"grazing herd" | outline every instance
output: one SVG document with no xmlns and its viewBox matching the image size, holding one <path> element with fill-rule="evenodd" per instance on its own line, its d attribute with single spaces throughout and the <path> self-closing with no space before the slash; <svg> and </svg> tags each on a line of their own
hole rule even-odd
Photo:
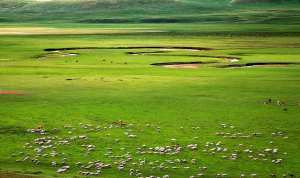
<svg viewBox="0 0 300 178">
<path fill-rule="evenodd" d="M 273 147 L 273 141 L 268 142 L 270 146 L 262 150 L 253 150 L 253 144 L 248 146 L 243 143 L 247 139 L 266 136 L 262 133 L 253 133 L 249 134 L 235 133 L 236 127 L 222 124 L 220 128 L 225 132 L 215 132 L 215 137 L 224 140 L 216 142 L 207 142 L 199 141 L 198 137 L 191 137 L 191 141 L 197 141 L 198 142 L 186 145 L 179 144 L 180 138 L 171 138 L 169 142 L 165 146 L 158 145 L 154 147 L 148 147 L 146 143 L 136 147 L 125 148 L 124 146 L 119 145 L 120 141 L 125 141 L 130 144 L 136 140 L 139 136 L 138 134 L 130 134 L 134 130 L 139 130 L 140 135 L 146 131 L 141 127 L 155 128 L 159 135 L 162 128 L 147 124 L 143 127 L 140 123 L 135 128 L 133 124 L 115 126 L 112 124 L 106 127 L 98 126 L 94 127 L 90 124 L 85 124 L 79 123 L 77 127 L 65 126 L 61 129 L 55 128 L 51 130 L 35 129 L 28 129 L 27 132 L 43 136 L 34 139 L 30 142 L 25 143 L 23 150 L 18 153 L 10 156 L 19 158 L 15 160 L 16 163 L 27 162 L 38 165 L 42 163 L 54 167 L 60 167 L 54 172 L 58 174 L 67 172 L 71 169 L 78 170 L 78 174 L 86 176 L 99 176 L 107 169 L 115 169 L 119 171 L 129 170 L 129 176 L 146 177 L 162 177 L 167 178 L 171 176 L 167 175 L 160 175 L 160 169 L 171 173 L 178 171 L 176 174 L 180 174 L 183 170 L 188 171 L 199 171 L 199 173 L 189 177 L 212 177 L 212 172 L 208 173 L 207 170 L 213 171 L 217 171 L 217 166 L 211 166 L 203 165 L 199 159 L 195 158 L 186 159 L 184 155 L 180 154 L 183 150 L 198 154 L 202 154 L 209 158 L 209 155 L 224 161 L 229 161 L 234 163 L 246 156 L 253 162 L 257 162 L 261 161 L 267 164 L 282 164 L 285 160 L 286 151 Z M 98 144 L 93 143 L 85 144 L 90 141 L 95 140 L 100 143 L 104 140 L 111 140 L 110 145 L 104 144 L 108 147 L 106 152 L 100 153 Z M 228 139 L 234 139 L 240 141 L 233 149 L 229 149 L 223 142 Z M 72 146 L 80 146 L 81 152 L 67 153 L 61 151 Z M 268 135 L 269 138 L 280 137 L 284 140 L 289 139 L 280 131 Z M 119 138 L 111 138 L 111 135 L 117 131 L 124 132 L 124 136 Z M 147 155 L 159 155 L 161 159 L 155 161 L 146 159 Z M 81 162 L 70 161 L 73 155 L 81 156 Z M 258 177 L 259 175 L 255 173 L 249 175 L 239 174 L 239 177 Z M 93 139 L 93 135 L 100 133 L 107 136 L 103 138 Z M 93 161 L 90 157 L 94 157 L 99 154 L 105 157 L 103 160 L 98 159 Z M 230 177 L 225 173 L 217 173 L 214 177 Z M 285 174 L 281 177 L 295 177 L 295 174 Z M 192 129 L 201 131 L 200 127 L 190 127 Z M 61 137 L 57 136 L 62 132 L 68 133 Z M 276 174 L 269 174 L 269 177 L 276 177 Z M 185 130 L 185 127 L 179 127 L 178 130 Z M 150 176 L 149 171 L 152 171 Z M 158 174 L 161 176 L 154 176 Z"/>
<path fill-rule="evenodd" d="M 285 106 L 285 102 L 283 100 L 282 102 L 278 101 L 276 102 L 278 106 Z M 264 101 L 265 106 L 266 105 L 270 103 L 271 103 L 272 99 L 268 99 L 267 101 Z M 299 107 L 300 105 L 300 100 L 299 102 Z"/>
<path fill-rule="evenodd" d="M 276 102 L 278 106 L 285 106 L 285 102 L 283 100 L 282 102 L 278 101 Z M 270 103 L 271 103 L 272 99 L 268 99 L 267 101 L 264 101 L 264 104 L 267 105 Z M 286 108 L 284 108 L 283 111 L 288 111 L 288 109 Z M 299 102 L 299 107 L 300 105 L 300 100 Z"/>
</svg>

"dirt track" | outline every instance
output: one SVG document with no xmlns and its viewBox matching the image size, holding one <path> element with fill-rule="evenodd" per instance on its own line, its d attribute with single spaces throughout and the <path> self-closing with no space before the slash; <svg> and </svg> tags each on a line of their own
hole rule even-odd
<svg viewBox="0 0 300 178">
<path fill-rule="evenodd" d="M 27 94 L 23 92 L 18 92 L 4 91 L 0 91 L 0 94 L 7 95 L 14 95 Z"/>
<path fill-rule="evenodd" d="M 0 173 L 0 178 L 36 178 L 38 177 L 30 176 L 22 175 L 10 173 Z"/>
</svg>

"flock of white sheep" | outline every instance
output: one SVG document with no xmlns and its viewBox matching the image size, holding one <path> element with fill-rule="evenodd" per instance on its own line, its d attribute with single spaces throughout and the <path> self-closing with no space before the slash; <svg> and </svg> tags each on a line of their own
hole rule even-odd
<svg viewBox="0 0 300 178">
<path fill-rule="evenodd" d="M 136 152 L 133 153 L 123 147 L 119 148 L 116 144 L 107 148 L 107 153 L 101 153 L 111 161 L 106 161 L 96 160 L 85 163 L 77 162 L 78 163 L 67 162 L 74 153 L 64 153 L 55 151 L 60 147 L 73 145 L 75 140 L 80 140 L 89 141 L 89 133 L 96 132 L 100 132 L 104 130 L 118 129 L 124 133 L 124 138 L 114 139 L 115 144 L 122 139 L 129 138 L 128 142 L 134 141 L 139 135 L 129 134 L 134 129 L 133 124 L 118 126 L 111 125 L 106 127 L 93 127 L 92 125 L 79 123 L 79 128 L 68 126 L 64 126 L 64 131 L 68 133 L 69 138 L 61 138 L 58 136 L 49 136 L 53 134 L 58 135 L 62 129 L 54 128 L 51 132 L 44 130 L 27 129 L 27 132 L 43 135 L 25 144 L 22 151 L 18 154 L 10 155 L 13 157 L 21 157 L 25 156 L 25 158 L 19 158 L 14 162 L 32 162 L 36 164 L 47 163 L 47 165 L 51 158 L 63 158 L 59 161 L 51 161 L 48 166 L 59 167 L 55 173 L 64 173 L 71 169 L 81 170 L 77 174 L 92 176 L 97 176 L 107 169 L 116 169 L 120 171 L 128 170 L 130 176 L 145 177 L 159 177 L 152 175 L 145 175 L 142 170 L 149 169 L 155 173 L 155 170 L 188 170 L 193 169 L 197 164 L 197 170 L 201 173 L 189 177 L 205 177 L 207 169 L 215 169 L 204 165 L 198 166 L 197 159 L 193 158 L 188 160 L 184 158 L 179 158 L 179 153 L 183 150 L 189 150 L 201 154 L 209 154 L 213 156 L 219 156 L 220 160 L 237 161 L 241 155 L 247 154 L 251 161 L 257 161 L 261 160 L 267 163 L 280 164 L 284 161 L 284 157 L 288 153 L 272 147 L 273 141 L 269 142 L 270 147 L 258 152 L 251 150 L 253 145 L 246 146 L 242 143 L 237 144 L 235 150 L 229 150 L 221 141 L 215 142 L 204 142 L 200 144 L 195 144 L 181 145 L 176 142 L 181 138 L 170 138 L 169 145 L 150 147 L 144 144 L 136 148 Z M 222 124 L 221 129 L 228 132 L 216 132 L 215 136 L 225 139 L 240 139 L 241 141 L 254 137 L 262 137 L 263 133 L 254 133 L 247 135 L 240 133 L 229 133 L 234 131 L 236 127 L 232 126 L 227 128 L 227 124 Z M 82 161 L 90 160 L 88 157 L 96 151 L 97 147 L 93 144 L 82 144 L 81 148 L 85 149 Z M 163 160 L 149 161 L 139 155 L 161 155 Z M 269 137 L 273 137 L 280 136 L 284 139 L 289 139 L 280 132 L 270 134 Z M 155 128 L 159 134 L 162 128 L 148 124 L 145 127 Z M 217 177 L 227 177 L 226 173 L 221 173 L 214 175 Z M 85 134 L 76 135 L 80 127 Z M 115 155 L 114 150 L 122 151 L 123 154 Z M 191 137 L 195 142 L 199 143 L 198 137 Z M 286 175 L 281 175 L 282 177 L 295 176 L 293 173 Z M 165 154 L 170 156 L 166 158 L 178 157 L 174 159 L 165 159 Z M 105 133 L 106 139 L 111 138 L 109 133 Z M 250 177 L 257 177 L 257 173 L 252 173 Z M 191 129 L 199 130 L 201 127 L 191 127 Z M 240 174 L 239 177 L 246 177 L 246 174 Z M 170 175 L 163 175 L 162 178 L 168 178 Z M 276 176 L 275 174 L 269 174 L 270 178 Z M 104 138 L 98 137 L 99 143 Z M 30 152 L 34 152 L 35 156 L 31 156 Z M 139 130 L 142 135 L 145 130 Z M 142 127 L 140 123 L 138 127 Z M 186 129 L 182 127 L 178 129 Z M 268 158 L 272 158 L 270 161 Z"/>
</svg>

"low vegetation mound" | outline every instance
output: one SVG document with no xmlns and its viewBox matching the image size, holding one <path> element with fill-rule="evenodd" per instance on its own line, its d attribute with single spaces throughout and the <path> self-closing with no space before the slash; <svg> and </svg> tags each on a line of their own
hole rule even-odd
<svg viewBox="0 0 300 178">
<path fill-rule="evenodd" d="M 109 0 L 98 1 L 94 0 L 84 1 L 75 0 L 71 1 L 63 0 L 43 1 L 29 0 L 25 1 L 10 0 L 0 1 L 0 22 L 36 22 L 43 21 L 68 22 L 93 23 L 177 23 L 214 22 L 255 22 L 268 19 L 275 19 L 282 18 L 279 22 L 294 23 L 298 19 L 288 20 L 292 17 L 298 17 L 299 12 L 289 11 L 287 12 L 282 10 L 298 9 L 300 2 L 293 0 L 286 1 L 282 0 L 219 0 L 212 1 L 208 0 L 195 1 L 191 0 L 151 0 L 147 1 L 141 0 L 121 0 L 107 1 Z M 268 13 L 267 9 L 278 10 L 281 13 Z M 275 21 L 268 21 L 268 23 L 274 23 L 278 24 L 278 20 Z M 258 2 L 256 3 L 244 3 L 246 2 Z"/>
<path fill-rule="evenodd" d="M 270 3 L 275 2 L 286 2 L 284 1 L 288 2 L 292 2 L 294 0 L 231 0 L 230 3 L 239 3 L 254 2 L 272 2 Z"/>
</svg>

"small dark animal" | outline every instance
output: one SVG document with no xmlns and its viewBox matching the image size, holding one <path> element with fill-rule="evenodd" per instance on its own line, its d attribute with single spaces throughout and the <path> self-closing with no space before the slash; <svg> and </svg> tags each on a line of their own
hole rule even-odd
<svg viewBox="0 0 300 178">
<path fill-rule="evenodd" d="M 106 59 L 103 59 L 103 61 L 106 61 Z"/>
<path fill-rule="evenodd" d="M 290 177 L 297 177 L 293 174 L 289 174 Z"/>
<path fill-rule="evenodd" d="M 76 62 L 78 62 L 77 60 Z"/>
<path fill-rule="evenodd" d="M 285 111 L 287 111 L 287 108 L 284 108 L 286 109 L 282 109 Z"/>
<path fill-rule="evenodd" d="M 124 62 L 125 66 L 127 63 L 128 62 Z"/>
<path fill-rule="evenodd" d="M 282 102 L 282 106 L 284 106 L 284 104 L 286 103 Z"/>
<path fill-rule="evenodd" d="M 276 177 L 276 175 L 274 174 L 269 174 L 269 177 Z"/>
<path fill-rule="evenodd" d="M 183 160 L 182 158 L 181 163 L 187 163 L 187 162 L 184 158 Z"/>
<path fill-rule="evenodd" d="M 271 99 L 269 99 L 269 102 L 271 102 Z"/>
<path fill-rule="evenodd" d="M 64 62 L 69 62 L 67 61 L 66 61 Z"/>
</svg>

